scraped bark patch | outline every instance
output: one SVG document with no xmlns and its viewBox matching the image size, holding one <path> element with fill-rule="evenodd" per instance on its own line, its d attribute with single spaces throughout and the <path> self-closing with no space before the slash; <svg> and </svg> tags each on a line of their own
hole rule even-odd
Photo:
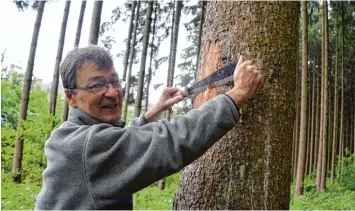
<svg viewBox="0 0 355 211">
<path fill-rule="evenodd" d="M 204 51 L 205 51 L 202 62 L 201 69 L 199 73 L 199 80 L 201 80 L 206 77 L 208 76 L 222 66 L 222 63 L 220 49 L 218 43 L 218 41 L 208 41 L 208 42 Z M 218 92 L 216 88 L 208 88 L 207 90 L 196 95 L 195 99 L 195 103 L 194 107 L 199 108 L 202 104 L 210 99 L 211 99 L 217 95 L 218 95 Z"/>
</svg>

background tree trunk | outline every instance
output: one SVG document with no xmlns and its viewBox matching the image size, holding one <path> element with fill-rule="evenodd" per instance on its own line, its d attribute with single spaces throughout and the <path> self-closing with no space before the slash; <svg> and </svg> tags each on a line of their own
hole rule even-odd
<svg viewBox="0 0 355 211">
<path fill-rule="evenodd" d="M 297 57 L 296 49 L 297 45 L 299 6 L 299 2 L 209 2 L 206 11 L 206 23 L 204 27 L 203 46 L 201 57 L 200 78 L 205 77 L 222 65 L 222 58 L 232 61 L 238 60 L 238 51 L 244 50 L 247 59 L 252 59 L 261 67 L 264 77 L 264 87 L 250 99 L 247 104 L 240 105 L 240 120 L 237 126 L 227 134 L 201 157 L 196 161 L 184 169 L 181 175 L 181 182 L 175 200 L 174 209 L 289 209 L 290 192 L 291 150 L 293 125 L 295 116 L 294 112 L 295 106 L 295 85 L 288 82 L 295 80 L 294 70 Z M 232 87 L 216 87 L 196 96 L 195 107 L 199 107 L 202 103 L 231 88 Z"/>
<path fill-rule="evenodd" d="M 94 1 L 91 24 L 90 29 L 89 40 L 89 44 L 96 45 L 97 45 L 98 41 L 100 26 L 101 19 L 101 15 L 103 4 L 103 0 L 96 0 L 98 1 Z"/>
<path fill-rule="evenodd" d="M 33 69 L 37 47 L 37 43 L 39 35 L 41 24 L 43 14 L 46 1 L 40 1 L 38 6 L 36 19 L 35 21 L 30 50 L 24 81 L 23 89 L 21 97 L 19 116 L 17 128 L 17 134 L 15 148 L 12 170 L 14 174 L 13 178 L 15 183 L 21 183 L 21 177 L 22 157 L 24 141 L 23 132 L 22 121 L 26 121 L 28 105 L 30 98 L 30 92 L 32 81 Z"/>
<path fill-rule="evenodd" d="M 303 183 L 305 170 L 306 144 L 307 136 L 306 138 L 307 126 L 307 91 L 308 87 L 307 83 L 308 63 L 308 22 L 307 4 L 306 0 L 301 2 L 302 14 L 302 79 L 301 91 L 302 89 L 301 98 L 301 118 L 299 150 L 298 155 L 297 176 L 296 180 L 295 195 L 303 195 Z"/>
<path fill-rule="evenodd" d="M 59 79 L 59 71 L 60 63 L 62 59 L 62 55 L 65 41 L 65 39 L 67 24 L 70 8 L 71 1 L 66 1 L 65 4 L 64 12 L 62 22 L 59 39 L 58 47 L 57 51 L 55 67 L 53 76 L 53 80 L 51 85 L 50 102 L 50 106 L 49 111 L 50 115 L 54 116 L 55 115 L 56 107 L 57 96 Z"/>
<path fill-rule="evenodd" d="M 136 11 L 134 27 L 133 32 L 131 47 L 129 62 L 128 72 L 126 76 L 126 80 L 127 82 L 126 84 L 124 97 L 123 104 L 122 119 L 127 122 L 128 104 L 130 95 L 131 81 L 131 74 L 133 65 L 133 61 L 135 56 L 135 50 L 137 34 L 138 27 L 139 21 L 140 6 L 140 2 L 137 2 L 137 11 Z"/>
<path fill-rule="evenodd" d="M 150 31 L 152 19 L 151 17 L 153 6 L 154 1 L 149 1 L 147 10 L 146 17 L 143 39 L 143 45 L 141 57 L 141 61 L 138 81 L 137 96 L 135 100 L 135 104 L 134 117 L 136 117 L 140 116 L 143 92 L 144 82 L 145 70 L 147 54 L 147 51 L 149 40 Z"/>
<path fill-rule="evenodd" d="M 316 98 L 315 94 L 316 76 L 316 62 L 315 64 L 316 58 L 317 57 L 313 56 L 312 69 L 312 101 L 311 106 L 312 104 L 311 111 L 312 115 L 310 125 L 311 123 L 311 137 L 310 152 L 309 171 L 309 175 L 312 175 L 313 165 L 313 160 L 315 141 L 315 112 L 316 103 L 315 102 Z"/>
<path fill-rule="evenodd" d="M 168 75 L 167 82 L 167 87 L 173 87 L 174 75 L 175 65 L 177 49 L 178 37 L 179 27 L 181 14 L 181 10 L 183 5 L 183 2 L 181 1 L 177 1 L 175 2 L 175 6 L 174 13 L 175 15 L 173 19 L 174 20 L 173 24 L 172 37 L 172 41 L 170 50 L 169 63 Z M 168 110 L 166 113 L 166 117 L 169 121 L 171 117 L 171 114 Z"/>
<path fill-rule="evenodd" d="M 201 18 L 199 24 L 198 41 L 197 48 L 196 65 L 196 73 L 198 72 L 199 64 L 200 57 L 201 45 L 201 40 L 203 32 L 203 28 L 205 16 L 205 10 L 207 2 L 205 1 L 200 1 L 201 7 Z M 195 75 L 196 77 L 196 74 Z"/>
<path fill-rule="evenodd" d="M 126 79 L 126 74 L 128 65 L 128 61 L 131 49 L 131 41 L 132 37 L 133 23 L 135 14 L 135 10 L 137 3 L 137 1 L 133 1 L 131 11 L 129 26 L 128 32 L 126 45 L 126 49 L 124 59 L 124 63 L 123 74 L 122 78 L 125 79 Z"/>
<path fill-rule="evenodd" d="M 74 48 L 76 48 L 78 47 L 80 42 L 81 32 L 84 17 L 86 6 L 86 0 L 83 0 L 81 5 L 79 17 L 78 22 L 75 39 L 74 46 Z M 64 105 L 63 110 L 62 117 L 61 119 L 62 123 L 66 121 L 68 117 L 69 106 L 67 101 L 65 99 L 64 101 Z"/>
<path fill-rule="evenodd" d="M 154 49 L 154 41 L 156 30 L 157 12 L 159 7 L 157 2 L 155 2 L 154 13 L 154 18 L 152 32 L 152 39 L 150 47 L 150 56 L 147 80 L 146 94 L 145 105 L 145 112 L 147 112 L 149 104 L 149 92 L 152 75 L 152 62 L 154 55 L 155 50 Z"/>
</svg>

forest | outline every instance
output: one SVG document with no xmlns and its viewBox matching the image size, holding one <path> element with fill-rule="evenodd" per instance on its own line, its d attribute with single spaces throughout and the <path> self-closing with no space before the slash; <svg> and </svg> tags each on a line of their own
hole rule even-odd
<svg viewBox="0 0 355 211">
<path fill-rule="evenodd" d="M 31 41 L 27 42 L 29 52 L 26 66 L 9 62 L 8 49 L 1 47 L 1 206 L 4 210 L 34 210 L 36 197 L 42 186 L 42 174 L 47 162 L 44 152 L 44 144 L 54 130 L 68 119 L 68 106 L 60 82 L 59 68 L 64 55 L 64 46 L 70 36 L 74 38 L 71 48 L 93 45 L 102 46 L 113 55 L 119 74 L 126 84 L 121 118 L 128 123 L 145 112 L 155 103 L 153 98 L 165 87 L 184 87 L 204 78 L 224 65 L 237 60 L 241 53 L 261 67 L 263 78 L 263 86 L 239 108 L 240 114 L 239 123 L 202 156 L 180 172 L 159 181 L 134 194 L 134 210 L 208 209 L 323 210 L 355 210 L 355 1 L 207 1 L 191 0 L 125 1 L 110 8 L 104 6 L 111 1 L 80 1 L 80 7 L 71 9 L 72 1 L 32 0 L 14 0 L 10 3 L 18 14 L 34 11 L 35 19 L 31 26 Z M 57 45 L 56 54 L 50 72 L 53 77 L 49 87 L 43 88 L 42 79 L 33 74 L 39 62 L 49 59 L 36 56 L 40 34 L 49 29 L 40 26 L 47 7 L 54 7 L 62 13 L 59 35 L 48 38 Z M 164 117 L 168 119 L 184 114 L 232 87 L 228 84 L 207 91 L 185 100 L 173 107 Z M 69 15 L 75 16 L 76 34 L 66 34 Z M 90 21 L 90 27 L 85 30 L 84 20 Z M 88 40 L 83 40 L 83 31 L 87 31 Z M 117 25 L 126 29 L 123 36 Z M 109 14 L 110 18 L 103 20 L 103 14 Z M 12 33 L 13 28 L 6 28 L 7 33 Z M 120 51 L 114 50 L 117 45 L 122 47 Z M 125 40 L 118 40 L 118 33 Z M 14 22 L 19 28 L 21 23 Z"/>
</svg>

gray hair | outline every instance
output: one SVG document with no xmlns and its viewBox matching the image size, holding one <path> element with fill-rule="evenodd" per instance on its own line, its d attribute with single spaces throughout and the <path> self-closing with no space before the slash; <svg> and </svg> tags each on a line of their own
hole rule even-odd
<svg viewBox="0 0 355 211">
<path fill-rule="evenodd" d="M 95 63 L 100 69 L 113 68 L 113 61 L 111 56 L 109 52 L 107 52 L 104 48 L 96 46 L 87 46 L 89 47 L 76 48 L 72 50 L 68 53 L 64 59 L 61 64 L 60 71 L 62 82 L 65 89 L 76 89 L 76 73 L 81 67 L 84 63 L 91 62 Z"/>
</svg>

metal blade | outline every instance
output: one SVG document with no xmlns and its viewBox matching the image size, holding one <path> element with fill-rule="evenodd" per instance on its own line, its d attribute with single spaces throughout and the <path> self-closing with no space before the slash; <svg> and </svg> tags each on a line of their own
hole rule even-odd
<svg viewBox="0 0 355 211">
<path fill-rule="evenodd" d="M 223 85 L 229 82 L 233 81 L 233 76 L 237 63 L 238 62 L 233 62 L 222 67 L 216 71 L 205 78 L 193 84 L 191 87 L 187 88 L 187 92 L 189 96 L 205 91 L 210 86 L 215 87 Z"/>
</svg>

